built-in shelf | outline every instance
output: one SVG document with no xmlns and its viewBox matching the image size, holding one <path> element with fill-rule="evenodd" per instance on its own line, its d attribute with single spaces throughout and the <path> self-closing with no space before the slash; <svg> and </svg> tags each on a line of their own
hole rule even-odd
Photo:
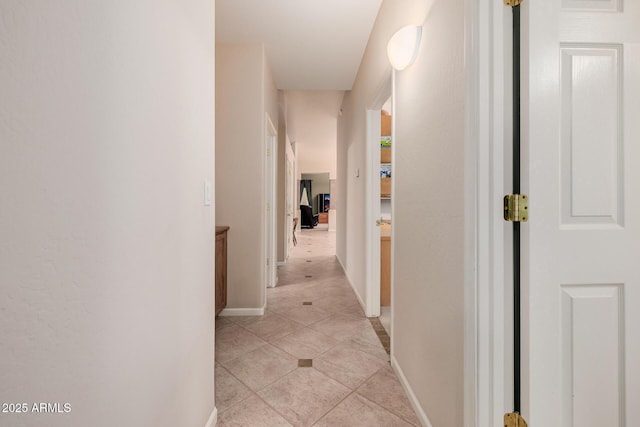
<svg viewBox="0 0 640 427">
<path fill-rule="evenodd" d="M 380 181 L 380 191 L 381 197 L 390 196 L 391 196 L 391 182 L 392 178 L 381 178 Z"/>
</svg>

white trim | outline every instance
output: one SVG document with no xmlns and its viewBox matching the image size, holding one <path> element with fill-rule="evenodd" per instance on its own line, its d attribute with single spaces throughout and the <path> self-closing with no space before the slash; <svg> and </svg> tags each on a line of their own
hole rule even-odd
<svg viewBox="0 0 640 427">
<path fill-rule="evenodd" d="M 357 290 L 348 274 L 346 269 L 343 264 L 342 261 L 339 256 L 336 255 L 336 259 L 337 259 L 346 277 L 348 282 L 357 298 L 357 299 L 365 313 L 366 317 L 378 317 L 376 316 L 369 316 L 366 312 L 366 308 L 365 303 L 360 295 Z"/>
<path fill-rule="evenodd" d="M 490 0 L 465 0 L 465 26 L 467 30 L 465 40 L 467 86 L 466 101 L 467 109 L 465 147 L 465 257 L 464 427 L 491 427 L 502 424 L 502 415 L 512 409 L 506 404 L 510 399 L 507 376 L 511 371 L 511 361 L 505 354 L 509 331 L 505 324 L 509 295 L 506 291 L 505 256 L 505 238 L 508 228 L 502 219 L 501 199 L 505 192 L 505 138 L 510 135 L 509 106 L 504 103 L 510 95 L 510 82 L 505 67 L 505 56 L 509 52 L 505 35 L 510 29 L 510 10 L 501 3 Z"/>
<path fill-rule="evenodd" d="M 479 83 L 479 52 L 478 39 L 479 9 L 477 0 L 465 0 L 465 68 L 466 88 L 465 147 L 464 186 L 465 190 L 464 229 L 464 327 L 464 427 L 479 427 L 478 402 L 478 319 L 477 315 L 478 307 L 477 291 L 478 281 L 477 225 L 478 209 L 478 167 L 479 123 L 480 107 L 478 100 L 480 90 Z"/>
<path fill-rule="evenodd" d="M 395 297 L 394 299 L 395 285 L 394 275 L 395 269 L 395 255 L 396 251 L 395 247 L 397 243 L 395 236 L 396 227 L 393 227 L 393 221 L 395 217 L 395 213 L 396 187 L 397 179 L 392 179 L 391 184 L 391 221 L 392 219 L 390 242 L 391 249 L 390 260 L 390 331 L 390 356 L 395 354 L 395 334 L 393 330 L 395 323 Z M 391 142 L 392 164 L 397 157 L 396 152 L 397 143 L 396 132 L 396 70 L 392 69 L 391 77 L 390 81 L 391 85 L 390 89 L 391 105 L 391 119 L 392 123 L 391 128 Z M 392 170 L 396 171 L 397 167 Z"/>
<path fill-rule="evenodd" d="M 282 267 L 286 265 L 286 261 L 279 261 L 278 263 L 277 261 L 277 265 L 278 267 Z"/>
<path fill-rule="evenodd" d="M 391 365 L 398 377 L 399 381 L 403 388 L 406 393 L 410 403 L 420 422 L 423 427 L 433 427 L 428 417 L 421 406 L 416 396 L 407 379 L 394 356 L 392 354 L 391 359 Z"/>
<path fill-rule="evenodd" d="M 366 122 L 367 126 L 366 166 L 365 170 L 366 178 L 365 184 L 366 188 L 365 223 L 366 271 L 365 312 L 368 317 L 376 317 L 380 315 L 380 243 L 380 231 L 375 222 L 380 216 L 380 186 L 379 171 L 376 175 L 376 169 L 379 170 L 380 148 L 376 142 L 380 137 L 380 128 L 381 124 L 380 109 L 371 109 L 367 110 Z"/>
<path fill-rule="evenodd" d="M 249 316 L 263 316 L 265 312 L 265 307 L 260 308 L 226 308 L 221 311 L 219 315 L 221 317 Z"/>
<path fill-rule="evenodd" d="M 277 273 L 276 269 L 277 257 L 277 160 L 278 147 L 277 140 L 278 133 L 268 113 L 265 111 L 265 122 L 263 152 L 264 156 L 263 177 L 265 189 L 263 208 L 265 209 L 265 215 L 263 235 L 263 259 L 267 259 L 271 261 L 266 267 L 264 274 L 265 278 L 265 287 L 275 287 L 277 282 Z M 266 303 L 266 292 L 265 290 L 263 303 Z M 270 209 L 266 211 L 267 203 Z M 266 154 L 268 149 L 269 155 Z"/>
<path fill-rule="evenodd" d="M 217 407 L 214 406 L 213 411 L 212 411 L 208 420 L 206 424 L 205 423 L 205 427 L 215 427 L 215 426 L 217 423 L 217 418 L 218 414 Z"/>
<path fill-rule="evenodd" d="M 364 308 L 367 317 L 378 317 L 380 312 L 380 230 L 375 221 L 380 217 L 380 181 L 379 177 L 380 151 L 379 139 L 380 135 L 380 110 L 388 98 L 393 95 L 393 74 L 386 73 L 375 96 L 369 104 L 369 109 L 366 110 L 366 166 L 365 170 L 366 175 L 365 232 L 366 251 L 365 256 L 365 298 L 366 302 Z"/>
</svg>

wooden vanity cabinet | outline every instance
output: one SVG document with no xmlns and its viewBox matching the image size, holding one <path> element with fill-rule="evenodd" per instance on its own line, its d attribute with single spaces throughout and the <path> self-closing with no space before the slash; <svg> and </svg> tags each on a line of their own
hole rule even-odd
<svg viewBox="0 0 640 427">
<path fill-rule="evenodd" d="M 215 314 L 217 317 L 221 310 L 226 307 L 227 297 L 227 233 L 230 227 L 226 226 L 216 226 L 215 257 Z"/>
</svg>

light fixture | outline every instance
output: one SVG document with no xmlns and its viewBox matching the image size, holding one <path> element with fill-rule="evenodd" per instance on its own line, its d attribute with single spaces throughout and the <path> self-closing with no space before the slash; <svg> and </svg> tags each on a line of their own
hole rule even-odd
<svg viewBox="0 0 640 427">
<path fill-rule="evenodd" d="M 406 26 L 396 32 L 390 40 L 387 46 L 387 52 L 388 58 L 393 68 L 400 71 L 408 67 L 415 61 L 419 48 L 422 30 L 421 26 Z"/>
</svg>

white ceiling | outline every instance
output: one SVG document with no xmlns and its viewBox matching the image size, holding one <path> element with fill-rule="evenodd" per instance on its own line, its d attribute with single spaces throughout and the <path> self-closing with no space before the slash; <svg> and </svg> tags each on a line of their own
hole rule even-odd
<svg viewBox="0 0 640 427">
<path fill-rule="evenodd" d="M 285 90 L 350 90 L 352 86 L 382 0 L 216 0 L 216 42 L 229 43 L 264 43 L 277 88 Z"/>
</svg>

